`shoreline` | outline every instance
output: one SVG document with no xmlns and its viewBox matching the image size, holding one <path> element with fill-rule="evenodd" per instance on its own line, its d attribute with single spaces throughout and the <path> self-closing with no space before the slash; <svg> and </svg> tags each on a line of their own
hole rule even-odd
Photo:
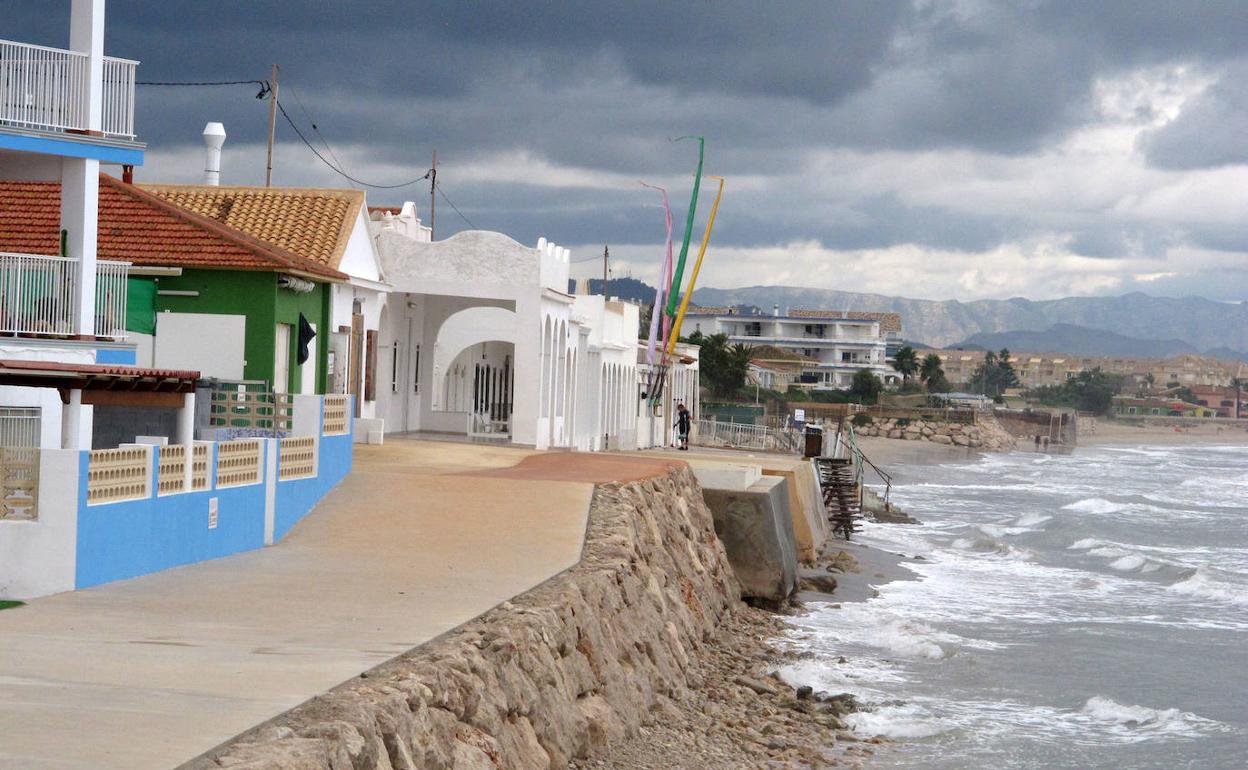
<svg viewBox="0 0 1248 770">
<path fill-rule="evenodd" d="M 1092 432 L 1080 433 L 1075 447 L 1115 446 L 1148 444 L 1162 446 L 1174 446 L 1200 444 L 1248 444 L 1248 420 L 1234 421 L 1219 421 L 1211 419 L 1199 424 L 1180 424 L 1143 421 L 1102 420 L 1098 419 Z"/>
</svg>

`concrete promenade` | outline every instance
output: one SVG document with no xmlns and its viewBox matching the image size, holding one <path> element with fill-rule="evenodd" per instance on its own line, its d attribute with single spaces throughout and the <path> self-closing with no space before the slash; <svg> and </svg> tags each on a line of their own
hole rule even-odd
<svg viewBox="0 0 1248 770">
<path fill-rule="evenodd" d="M 25 607 L 0 612 L 0 768 L 79 770 L 172 768 L 372 667 L 457 626 L 579 561 L 593 483 L 621 470 L 604 465 L 595 472 L 567 473 L 569 455 L 535 457 L 531 472 L 510 468 L 533 452 L 511 448 L 397 440 L 382 446 L 358 446 L 354 471 L 285 540 L 273 547 L 78 592 L 37 599 Z"/>
</svg>

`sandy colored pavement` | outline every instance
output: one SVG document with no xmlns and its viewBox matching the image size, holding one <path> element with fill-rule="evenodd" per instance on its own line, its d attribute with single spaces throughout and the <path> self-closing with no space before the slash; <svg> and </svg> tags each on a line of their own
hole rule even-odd
<svg viewBox="0 0 1248 770">
<path fill-rule="evenodd" d="M 535 453 L 511 448 L 397 440 L 382 446 L 357 447 L 355 470 L 277 546 L 91 589 L 34 600 L 26 607 L 0 612 L 0 768 L 79 770 L 170 768 L 374 666 L 451 629 L 575 564 L 580 558 L 593 482 L 618 473 L 651 473 L 653 460 L 640 471 L 622 457 L 610 468 L 571 454 L 537 456 L 531 473 L 521 468 L 491 476 Z"/>
</svg>

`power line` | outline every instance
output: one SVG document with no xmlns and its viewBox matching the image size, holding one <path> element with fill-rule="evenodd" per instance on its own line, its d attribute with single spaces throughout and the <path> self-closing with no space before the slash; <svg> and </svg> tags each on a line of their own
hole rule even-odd
<svg viewBox="0 0 1248 770">
<path fill-rule="evenodd" d="M 252 84 L 260 86 L 260 91 L 256 94 L 256 99 L 261 99 L 268 95 L 271 90 L 271 84 L 266 80 L 249 79 L 251 80 L 219 81 L 136 81 L 136 85 L 143 86 L 170 87 L 208 87 Z"/>
<path fill-rule="evenodd" d="M 302 101 L 294 90 L 292 85 L 287 85 L 290 90 L 301 110 L 307 119 L 313 131 L 322 142 L 329 153 L 339 167 L 344 167 L 344 165 L 333 150 L 326 138 L 320 132 L 316 122 L 307 110 Z"/>
<path fill-rule="evenodd" d="M 359 185 L 376 189 L 397 189 L 413 185 L 430 178 L 430 172 L 427 172 L 421 177 L 398 184 L 385 185 L 366 182 L 349 174 L 323 156 L 305 136 L 287 112 L 281 102 L 277 100 L 277 107 L 283 117 L 295 132 L 298 137 L 313 154 L 332 170 L 341 176 Z"/>
<path fill-rule="evenodd" d="M 465 216 L 451 200 L 447 197 L 440 184 L 435 183 L 435 187 L 442 196 L 443 198 L 451 207 L 468 225 L 474 229 L 478 229 L 474 223 Z"/>
</svg>

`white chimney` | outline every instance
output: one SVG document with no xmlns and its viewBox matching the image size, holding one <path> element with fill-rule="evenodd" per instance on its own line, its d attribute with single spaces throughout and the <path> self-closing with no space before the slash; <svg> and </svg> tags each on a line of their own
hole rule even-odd
<svg viewBox="0 0 1248 770">
<path fill-rule="evenodd" d="M 778 317 L 780 316 L 780 308 L 778 304 L 773 304 L 773 316 Z"/>
<path fill-rule="evenodd" d="M 208 122 L 205 127 L 202 135 L 206 150 L 206 160 L 204 184 L 217 187 L 220 183 L 221 149 L 227 136 L 222 123 L 218 122 Z"/>
</svg>

